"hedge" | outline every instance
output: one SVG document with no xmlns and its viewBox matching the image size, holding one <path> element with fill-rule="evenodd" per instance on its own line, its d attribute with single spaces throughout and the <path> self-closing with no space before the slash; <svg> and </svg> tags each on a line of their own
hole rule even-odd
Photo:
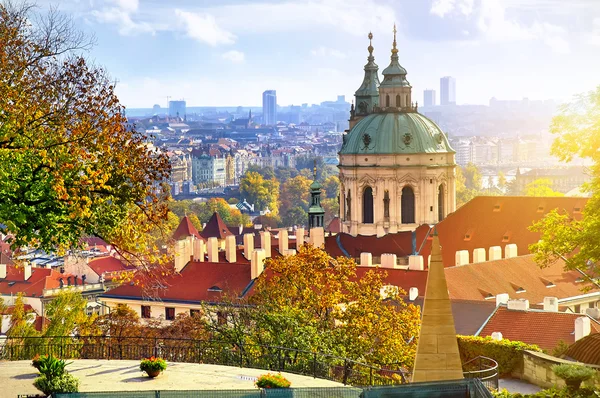
<svg viewBox="0 0 600 398">
<path fill-rule="evenodd" d="M 500 375 L 508 375 L 518 368 L 522 360 L 523 352 L 527 350 L 541 352 L 541 350 L 537 345 L 532 345 L 517 341 L 503 340 L 494 340 L 490 337 L 464 336 L 458 336 L 458 343 L 461 359 L 463 364 L 470 360 L 479 356 L 483 356 L 493 359 L 498 363 Z"/>
</svg>

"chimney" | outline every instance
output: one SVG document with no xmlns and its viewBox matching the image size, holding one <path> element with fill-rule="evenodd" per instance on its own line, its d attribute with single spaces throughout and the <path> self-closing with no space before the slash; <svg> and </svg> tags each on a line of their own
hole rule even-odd
<svg viewBox="0 0 600 398">
<path fill-rule="evenodd" d="M 317 248 L 321 248 L 324 247 L 324 231 L 323 227 L 317 227 L 310 229 L 310 236 L 309 238 L 312 245 Z"/>
<path fill-rule="evenodd" d="M 491 336 L 493 340 L 500 341 L 503 339 L 503 336 L 501 332 L 493 332 Z"/>
<path fill-rule="evenodd" d="M 372 266 L 372 254 L 370 253 L 361 253 L 360 258 L 360 265 L 363 266 Z"/>
<path fill-rule="evenodd" d="M 286 250 L 283 251 L 285 252 L 281 253 L 285 256 L 289 256 L 296 255 L 296 250 L 294 249 L 288 249 Z"/>
<path fill-rule="evenodd" d="M 304 243 L 304 237 L 305 229 L 303 228 L 298 228 L 296 231 L 296 249 L 299 250 L 300 248 Z"/>
<path fill-rule="evenodd" d="M 7 277 L 7 265 L 5 264 L 0 264 L 0 279 L 3 279 Z"/>
<path fill-rule="evenodd" d="M 507 305 L 509 300 L 509 294 L 507 293 L 501 293 L 496 295 L 496 306 L 498 306 L 501 304 Z"/>
<path fill-rule="evenodd" d="M 543 305 L 543 309 L 544 311 L 553 312 L 558 312 L 558 299 L 555 297 L 544 297 Z"/>
<path fill-rule="evenodd" d="M 260 232 L 261 240 L 261 248 L 264 249 L 266 258 L 270 258 L 271 256 L 271 235 L 269 231 L 262 231 Z"/>
<path fill-rule="evenodd" d="M 456 251 L 455 258 L 455 266 L 460 266 L 464 265 L 469 264 L 469 252 L 466 250 L 459 250 L 461 251 Z"/>
<path fill-rule="evenodd" d="M 252 252 L 251 267 L 251 279 L 254 280 L 263 272 L 264 268 L 264 263 L 266 255 L 265 249 L 257 249 Z"/>
<path fill-rule="evenodd" d="M 600 318 L 600 309 L 598 308 L 589 308 L 587 309 L 586 310 L 586 314 L 590 317 L 596 320 L 599 320 Z"/>
<path fill-rule="evenodd" d="M 395 268 L 397 264 L 397 255 L 395 254 L 382 254 L 381 257 L 381 267 L 384 268 Z"/>
<path fill-rule="evenodd" d="M 417 270 L 421 271 L 424 270 L 424 266 L 423 257 L 419 255 L 412 255 L 410 256 L 409 257 L 409 264 L 408 266 L 409 270 Z"/>
<path fill-rule="evenodd" d="M 529 301 L 525 299 L 509 299 L 508 302 L 507 306 L 509 310 L 513 310 L 526 311 L 529 309 Z"/>
<path fill-rule="evenodd" d="M 494 246 L 489 248 L 489 261 L 493 261 L 502 259 L 502 250 L 500 246 Z"/>
<path fill-rule="evenodd" d="M 26 264 L 25 266 L 24 264 L 24 280 L 29 280 L 32 274 L 32 268 L 30 264 Z"/>
<path fill-rule="evenodd" d="M 505 246 L 505 258 L 511 258 L 516 257 L 518 256 L 517 251 L 517 245 L 515 244 L 509 244 Z"/>
<path fill-rule="evenodd" d="M 486 260 L 486 252 L 484 248 L 477 248 L 473 250 L 473 263 L 478 263 L 485 262 Z"/>
<path fill-rule="evenodd" d="M 244 256 L 247 260 L 251 260 L 252 253 L 254 250 L 254 234 L 252 233 L 247 233 L 243 235 L 244 249 Z"/>
<path fill-rule="evenodd" d="M 417 287 L 411 287 L 409 290 L 409 300 L 412 301 L 416 300 L 417 297 L 419 292 Z"/>
<path fill-rule="evenodd" d="M 205 260 L 206 248 L 206 243 L 204 240 L 200 239 L 196 239 L 194 242 L 194 247 L 193 254 L 194 260 L 200 262 L 204 262 Z"/>
<path fill-rule="evenodd" d="M 208 262 L 218 262 L 219 260 L 218 253 L 219 243 L 217 238 L 215 237 L 209 237 L 208 242 Z"/>
<path fill-rule="evenodd" d="M 279 251 L 282 256 L 288 249 L 288 232 L 289 231 L 281 229 L 283 230 L 280 230 L 278 235 Z"/>
<path fill-rule="evenodd" d="M 228 235 L 225 239 L 225 252 L 226 260 L 230 263 L 235 263 L 236 261 L 237 248 L 236 241 L 236 237 L 233 235 Z"/>
<path fill-rule="evenodd" d="M 241 223 L 238 228 L 238 235 L 242 235 L 244 228 L 244 227 Z"/>
<path fill-rule="evenodd" d="M 580 317 L 575 320 L 575 341 L 577 341 L 584 337 L 588 336 L 591 332 L 591 327 L 590 318 L 586 316 L 584 317 Z"/>
</svg>

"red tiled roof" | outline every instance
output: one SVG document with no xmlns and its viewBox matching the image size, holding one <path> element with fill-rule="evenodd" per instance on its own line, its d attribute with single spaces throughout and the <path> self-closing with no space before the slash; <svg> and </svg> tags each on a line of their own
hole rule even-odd
<svg viewBox="0 0 600 398">
<path fill-rule="evenodd" d="M 173 239 L 177 240 L 186 238 L 189 236 L 194 236 L 197 238 L 202 239 L 201 236 L 197 230 L 193 225 L 187 216 L 184 216 L 181 221 L 173 235 Z"/>
<path fill-rule="evenodd" d="M 5 308 L 4 311 L 0 312 L 1 315 L 10 315 L 13 313 L 15 305 L 10 305 Z M 30 304 L 24 304 L 24 310 L 26 313 L 31 312 L 35 312 L 33 308 Z"/>
<path fill-rule="evenodd" d="M 498 294 L 508 293 L 511 298 L 522 298 L 527 299 L 533 304 L 543 303 L 544 297 L 556 297 L 560 299 L 581 295 L 584 284 L 576 282 L 581 275 L 578 271 L 563 272 L 564 262 L 561 260 L 543 269 L 536 264 L 532 255 L 528 255 L 506 259 L 446 268 L 446 278 L 451 299 L 476 300 L 484 300 L 488 294 L 490 299 Z M 518 288 L 522 288 L 525 292 L 517 293 Z M 596 288 L 590 292 L 600 291 Z"/>
<path fill-rule="evenodd" d="M 129 268 L 118 259 L 112 256 L 104 256 L 102 257 L 97 257 L 89 261 L 88 265 L 97 275 L 101 275 L 106 272 L 110 272 L 119 271 L 125 270 Z"/>
<path fill-rule="evenodd" d="M 561 312 L 553 312 L 534 310 L 525 311 L 509 310 L 504 306 L 501 305 L 483 326 L 478 336 L 490 336 L 494 332 L 502 332 L 503 338 L 514 341 L 521 341 L 530 344 L 537 344 L 541 349 L 551 350 L 556 347 L 561 339 L 568 344 L 574 343 L 574 339 L 575 319 L 587 315 Z M 600 323 L 590 317 L 591 323 L 592 333 L 596 333 L 600 332 Z"/>
<path fill-rule="evenodd" d="M 66 278 L 74 275 L 68 274 L 62 274 L 50 269 L 44 268 L 37 268 L 33 267 L 31 275 L 28 280 L 24 280 L 24 271 L 23 267 L 17 267 L 8 265 L 7 268 L 7 277 L 0 280 L 0 294 L 5 295 L 17 294 L 21 292 L 28 297 L 42 297 L 44 289 L 51 289 L 60 287 L 59 277 L 66 281 Z"/>
<path fill-rule="evenodd" d="M 341 231 L 341 222 L 339 217 L 337 216 L 332 219 L 332 220 L 326 228 L 326 231 L 334 233 L 340 233 Z"/>
<path fill-rule="evenodd" d="M 565 354 L 565 357 L 571 358 L 577 361 L 588 364 L 600 365 L 600 333 L 593 333 L 579 340 L 569 347 Z"/>
<path fill-rule="evenodd" d="M 225 239 L 225 237 L 229 235 L 233 235 L 227 227 L 217 212 L 215 212 L 210 219 L 204 228 L 200 236 L 206 239 L 211 237 L 215 237 L 219 239 Z"/>
<path fill-rule="evenodd" d="M 165 301 L 198 302 L 203 301 L 214 302 L 220 299 L 222 293 L 215 291 L 209 291 L 210 288 L 217 287 L 221 289 L 223 293 L 241 294 L 250 282 L 250 264 L 229 263 L 189 262 L 179 274 L 168 277 L 164 282 L 167 288 L 156 291 L 156 298 Z M 141 299 L 147 296 L 147 292 L 142 287 L 129 284 L 124 284 L 103 294 L 103 297 L 134 299 Z"/>
<path fill-rule="evenodd" d="M 529 231 L 528 227 L 554 209 L 559 209 L 566 212 L 576 218 L 580 218 L 581 212 L 587 202 L 587 198 L 565 197 L 520 197 L 498 196 L 490 197 L 478 196 L 448 216 L 436 226 L 440 238 L 444 266 L 453 266 L 455 262 L 455 253 L 459 250 L 468 250 L 472 261 L 472 251 L 476 248 L 485 248 L 487 253 L 489 246 L 499 246 L 503 248 L 508 244 L 516 244 L 519 255 L 529 254 L 528 245 L 538 241 L 541 234 Z M 428 242 L 426 255 L 428 255 L 430 246 Z"/>
</svg>

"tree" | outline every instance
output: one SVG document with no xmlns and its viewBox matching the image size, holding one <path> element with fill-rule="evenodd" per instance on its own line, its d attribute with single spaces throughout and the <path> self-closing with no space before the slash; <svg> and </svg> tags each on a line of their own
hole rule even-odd
<svg viewBox="0 0 600 398">
<path fill-rule="evenodd" d="M 264 179 L 268 180 L 276 177 L 275 171 L 274 171 L 273 167 L 269 166 L 265 167 L 261 167 L 257 165 L 249 165 L 249 166 L 246 172 L 256 172 L 260 174 Z"/>
<path fill-rule="evenodd" d="M 266 181 L 263 176 L 256 172 L 248 171 L 242 178 L 240 182 L 240 193 L 248 202 L 255 205 L 259 210 L 264 210 L 268 207 L 274 215 L 278 215 L 279 183 L 275 178 Z"/>
<path fill-rule="evenodd" d="M 592 160 L 591 181 L 585 187 L 591 194 L 580 219 L 576 219 L 566 212 L 558 209 L 552 210 L 541 220 L 533 225 L 530 230 L 540 233 L 540 241 L 528 247 L 541 267 L 547 266 L 560 258 L 565 259 L 565 270 L 581 270 L 587 275 L 594 277 L 600 274 L 600 247 L 598 243 L 598 231 L 600 231 L 600 85 L 596 90 L 577 96 L 574 102 L 563 105 L 558 115 L 554 117 L 551 126 L 551 132 L 557 135 L 552 147 L 552 154 L 567 162 L 576 157 Z M 588 282 L 594 282 L 588 278 Z"/>
<path fill-rule="evenodd" d="M 335 198 L 337 201 L 337 196 L 339 195 L 340 185 L 339 176 L 333 175 L 328 177 L 324 180 L 323 185 L 324 193 L 326 198 Z"/>
<path fill-rule="evenodd" d="M 466 188 L 471 190 L 475 190 L 476 192 L 481 191 L 482 187 L 482 176 L 480 171 L 476 165 L 472 163 L 468 163 L 466 167 L 462 170 L 465 180 L 465 184 Z"/>
<path fill-rule="evenodd" d="M 275 171 L 275 176 L 280 182 L 284 182 L 291 178 L 293 178 L 297 176 L 298 175 L 298 171 L 296 169 L 287 167 L 278 167 Z"/>
<path fill-rule="evenodd" d="M 334 217 L 339 216 L 339 201 L 337 197 L 332 198 L 328 198 L 321 201 L 322 206 L 325 211 L 324 224 L 327 225 L 332 221 Z"/>
<path fill-rule="evenodd" d="M 461 167 L 456 167 L 455 185 L 456 187 L 456 196 L 457 208 L 465 204 L 473 198 L 476 194 L 475 190 L 467 188 L 465 183 L 466 181 Z"/>
<path fill-rule="evenodd" d="M 498 174 L 498 183 L 497 185 L 500 190 L 505 191 L 507 184 L 507 180 L 505 175 L 501 170 Z"/>
<path fill-rule="evenodd" d="M 20 6 L 5 2 L 0 5 L 0 110 L 0 208 L 1 232 L 10 235 L 13 249 L 27 245 L 59 252 L 78 246 L 82 235 L 99 236 L 124 253 L 136 252 L 136 240 L 143 239 L 147 229 L 165 219 L 167 210 L 165 202 L 167 193 L 160 184 L 170 173 L 168 158 L 146 143 L 146 138 L 127 123 L 123 108 L 114 93 L 114 84 L 102 68 L 89 65 L 80 53 L 90 47 L 90 41 L 73 27 L 71 21 L 53 10 L 46 17 L 38 18 L 33 7 L 25 3 Z"/>
<path fill-rule="evenodd" d="M 285 213 L 295 207 L 299 207 L 305 211 L 309 210 L 308 209 L 310 198 L 310 186 L 312 181 L 301 175 L 299 175 L 286 181 L 281 185 L 280 202 L 280 209 L 283 217 L 285 217 Z"/>
<path fill-rule="evenodd" d="M 255 284 L 255 292 L 250 301 L 260 309 L 255 316 L 259 318 L 256 322 L 259 327 L 257 339 L 264 344 L 274 344 L 313 351 L 323 351 L 369 363 L 383 364 L 400 363 L 411 368 L 415 352 L 420 317 L 418 308 L 411 304 L 407 305 L 399 296 L 405 293 L 398 289 L 386 289 L 384 282 L 386 276 L 385 271 L 377 269 L 370 270 L 359 280 L 356 273 L 356 265 L 353 260 L 345 257 L 332 258 L 323 250 L 305 244 L 295 256 L 280 257 L 268 259 L 266 265 L 271 274 L 270 278 L 259 278 Z M 387 296 L 381 296 L 381 290 L 386 290 Z"/>
<path fill-rule="evenodd" d="M 239 209 L 233 208 L 222 198 L 212 198 L 201 204 L 198 209 L 198 221 L 204 223 L 208 222 L 216 211 L 226 224 L 227 225 L 248 225 L 251 223 L 249 217 L 246 215 L 241 213 Z"/>
<path fill-rule="evenodd" d="M 89 317 L 86 313 L 87 301 L 80 293 L 70 289 L 62 289 L 60 293 L 47 304 L 45 308 L 45 316 L 50 322 L 44 332 L 44 336 L 67 336 L 72 334 L 79 326 L 89 323 Z"/>
<path fill-rule="evenodd" d="M 115 339 L 117 343 L 120 343 L 128 337 L 139 337 L 142 330 L 139 317 L 136 312 L 125 304 L 118 304 L 116 307 L 111 309 L 109 314 L 101 316 L 96 319 L 95 325 L 102 336 L 110 336 Z"/>
<path fill-rule="evenodd" d="M 539 178 L 526 185 L 524 192 L 525 196 L 542 197 L 559 197 L 564 196 L 564 194 L 553 190 L 552 187 L 553 184 L 551 180 L 547 178 Z"/>
<path fill-rule="evenodd" d="M 307 225 L 308 221 L 308 214 L 304 207 L 296 206 L 292 208 L 282 211 L 281 221 L 281 225 L 285 227 L 296 226 L 302 226 Z"/>
<path fill-rule="evenodd" d="M 308 169 L 312 177 L 315 166 L 315 159 L 316 163 L 317 180 L 321 181 L 324 179 L 322 175 L 326 167 L 326 165 L 322 156 L 306 155 L 296 157 L 295 162 L 296 169 L 302 173 L 302 169 Z"/>
<path fill-rule="evenodd" d="M 31 312 L 26 311 L 25 306 L 23 293 L 18 293 L 13 304 L 10 319 L 10 326 L 6 336 L 11 337 L 33 337 L 39 334 L 34 328 L 33 323 L 35 315 Z"/>
</svg>

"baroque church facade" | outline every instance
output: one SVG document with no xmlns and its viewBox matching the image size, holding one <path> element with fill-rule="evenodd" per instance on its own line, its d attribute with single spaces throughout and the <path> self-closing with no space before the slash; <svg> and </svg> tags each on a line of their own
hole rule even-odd
<svg viewBox="0 0 600 398">
<path fill-rule="evenodd" d="M 407 72 L 399 63 L 395 26 L 390 66 L 383 70 L 383 82 L 379 81 L 378 68 L 373 55 L 372 34 L 369 33 L 368 61 L 364 68 L 364 80 L 355 94 L 356 107 L 352 106 L 350 114 L 350 129 L 344 134 L 342 147 L 339 154 L 340 202 L 340 215 L 343 232 L 353 235 L 381 235 L 416 229 L 419 225 L 437 223 L 456 209 L 455 186 L 455 152 L 451 147 L 446 136 L 434 122 L 418 113 L 418 105 L 412 102 L 412 87 L 406 78 Z"/>
</svg>

